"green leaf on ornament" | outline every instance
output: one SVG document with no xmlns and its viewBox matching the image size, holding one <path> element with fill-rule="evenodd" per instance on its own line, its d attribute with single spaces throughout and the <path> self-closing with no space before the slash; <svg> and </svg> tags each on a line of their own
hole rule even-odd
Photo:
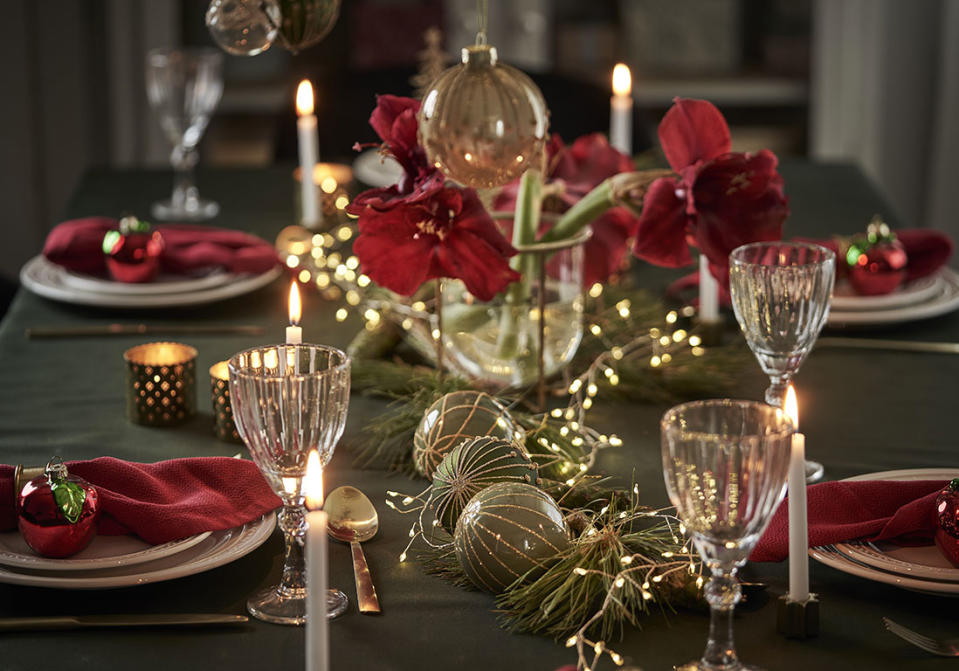
<svg viewBox="0 0 959 671">
<path fill-rule="evenodd" d="M 86 491 L 79 485 L 73 482 L 63 480 L 59 481 L 54 481 L 51 486 L 51 491 L 58 507 L 64 516 L 71 524 L 75 524 L 79 519 L 82 511 L 86 496 Z"/>
</svg>

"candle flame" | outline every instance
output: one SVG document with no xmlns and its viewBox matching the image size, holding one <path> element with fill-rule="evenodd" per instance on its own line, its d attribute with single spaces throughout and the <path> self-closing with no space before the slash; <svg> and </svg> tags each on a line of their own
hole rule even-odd
<svg viewBox="0 0 959 671">
<path fill-rule="evenodd" d="M 295 326 L 300 324 L 302 313 L 302 308 L 300 294 L 298 288 L 298 283 L 294 280 L 291 284 L 289 295 L 289 322 Z"/>
<path fill-rule="evenodd" d="M 790 384 L 787 389 L 783 407 L 786 414 L 792 421 L 796 430 L 798 431 L 799 425 L 799 418 L 797 396 L 794 387 Z"/>
<path fill-rule="evenodd" d="M 299 83 L 296 94 L 296 109 L 299 116 L 313 115 L 314 111 L 314 97 L 312 85 L 309 80 L 304 79 Z"/>
<path fill-rule="evenodd" d="M 306 507 L 310 510 L 318 510 L 322 508 L 324 502 L 323 479 L 322 467 L 317 450 L 311 450 L 308 456 L 306 473 L 302 481 L 302 491 L 305 497 Z"/>
<path fill-rule="evenodd" d="M 612 86 L 614 94 L 618 96 L 628 96 L 631 94 L 632 82 L 631 73 L 629 67 L 622 63 L 617 63 L 613 70 L 612 79 Z"/>
</svg>

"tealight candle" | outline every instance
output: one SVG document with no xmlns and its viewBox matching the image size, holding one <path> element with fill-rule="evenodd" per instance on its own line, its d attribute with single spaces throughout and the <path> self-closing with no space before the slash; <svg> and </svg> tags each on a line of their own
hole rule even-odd
<svg viewBox="0 0 959 671">
<path fill-rule="evenodd" d="M 214 416 L 214 433 L 219 440 L 237 442 L 241 442 L 232 413 L 232 408 L 229 393 L 229 380 L 228 361 L 224 360 L 212 365 L 209 370 L 211 386 L 212 407 Z"/>
<path fill-rule="evenodd" d="M 286 327 L 285 338 L 286 344 L 297 345 L 302 344 L 302 329 L 299 325 L 302 313 L 302 306 L 297 282 L 295 279 L 291 284 L 289 295 L 288 311 L 289 315 L 290 326 Z"/>
<path fill-rule="evenodd" d="M 299 83 L 296 95 L 298 145 L 301 175 L 312 175 L 318 160 L 318 146 L 317 119 L 314 113 L 314 98 L 312 86 L 308 80 L 304 80 Z M 320 221 L 317 194 L 309 179 L 301 180 L 301 192 L 302 224 L 307 227 L 316 226 Z"/>
<path fill-rule="evenodd" d="M 631 91 L 632 87 L 631 74 L 628 66 L 619 62 L 614 68 L 612 78 L 613 95 L 611 99 L 611 110 L 609 140 L 611 146 L 628 156 L 632 156 L 632 115 L 633 103 Z"/>
<path fill-rule="evenodd" d="M 797 430 L 793 435 L 788 483 L 789 553 L 789 600 L 799 602 L 806 601 L 809 597 L 808 568 L 808 545 L 805 452 L 805 436 L 798 432 L 799 423 L 797 398 L 793 386 L 789 384 L 784 403 L 784 410 L 791 419 Z"/>
<path fill-rule="evenodd" d="M 329 667 L 329 627 L 327 614 L 328 562 L 327 513 L 321 510 L 323 503 L 323 490 L 322 469 L 317 451 L 312 449 L 308 458 L 306 474 L 301 485 L 306 501 L 307 515 L 306 550 L 306 581 L 307 585 L 306 608 L 306 671 L 326 671 Z"/>
<path fill-rule="evenodd" d="M 196 384 L 195 361 L 198 350 L 188 345 L 171 342 L 155 342 L 139 345 L 125 351 L 127 391 L 127 416 L 130 421 L 151 426 L 169 426 L 180 423 L 194 416 L 196 411 Z"/>
</svg>

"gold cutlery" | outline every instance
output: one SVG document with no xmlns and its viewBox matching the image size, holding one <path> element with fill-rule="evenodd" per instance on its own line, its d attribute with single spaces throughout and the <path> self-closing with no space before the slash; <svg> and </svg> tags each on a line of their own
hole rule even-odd
<svg viewBox="0 0 959 671">
<path fill-rule="evenodd" d="M 818 339 L 815 346 L 818 348 L 822 347 L 833 348 L 850 348 L 935 353 L 944 353 L 959 354 L 959 343 L 914 341 L 862 338 L 834 337 L 824 337 Z"/>
<path fill-rule="evenodd" d="M 21 617 L 0 617 L 0 631 L 30 631 L 92 628 L 197 626 L 206 625 L 234 625 L 248 622 L 247 616 L 219 614 L 141 614 Z"/>
<path fill-rule="evenodd" d="M 359 490 L 350 486 L 341 486 L 330 492 L 323 506 L 329 517 L 329 533 L 332 538 L 351 544 L 355 582 L 359 611 L 365 614 L 373 614 L 380 613 L 380 607 L 367 562 L 360 543 L 370 540 L 378 531 L 378 515 L 371 501 Z"/>
<path fill-rule="evenodd" d="M 68 327 L 49 327 L 45 326 L 26 328 L 25 333 L 26 339 L 46 339 L 80 337 L 138 335 L 165 335 L 176 334 L 191 335 L 224 334 L 259 335 L 264 332 L 264 327 L 253 325 L 167 325 L 121 324 L 116 323 L 104 325 Z"/>
</svg>

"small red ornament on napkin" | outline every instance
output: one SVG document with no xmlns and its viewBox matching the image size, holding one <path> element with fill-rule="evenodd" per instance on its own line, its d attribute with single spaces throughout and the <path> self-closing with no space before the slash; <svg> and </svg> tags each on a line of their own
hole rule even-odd
<svg viewBox="0 0 959 671">
<path fill-rule="evenodd" d="M 18 527 L 27 544 L 36 552 L 44 557 L 61 558 L 68 557 L 85 548 L 96 533 L 100 507 L 99 498 L 95 489 L 85 480 L 70 474 L 60 459 L 56 458 L 47 465 L 44 473 L 28 482 L 17 496 Z"/>
<path fill-rule="evenodd" d="M 111 277 L 114 281 L 130 283 L 152 282 L 157 276 L 160 265 L 160 256 L 164 247 L 163 239 L 159 232 L 152 229 L 150 224 L 131 216 L 121 219 L 116 229 L 108 231 L 104 236 L 102 244 L 103 252 L 106 256 L 106 266 Z"/>
<path fill-rule="evenodd" d="M 959 478 L 953 480 L 937 495 L 935 503 L 935 511 L 937 526 L 935 534 L 935 543 L 946 558 L 954 565 L 959 567 Z"/>
<path fill-rule="evenodd" d="M 858 294 L 868 296 L 888 294 L 898 288 L 904 281 L 907 274 L 908 256 L 902 244 L 884 221 L 877 214 L 868 227 L 865 235 L 854 236 L 847 244 L 845 257 L 848 268 L 848 276 L 850 283 Z"/>
</svg>

